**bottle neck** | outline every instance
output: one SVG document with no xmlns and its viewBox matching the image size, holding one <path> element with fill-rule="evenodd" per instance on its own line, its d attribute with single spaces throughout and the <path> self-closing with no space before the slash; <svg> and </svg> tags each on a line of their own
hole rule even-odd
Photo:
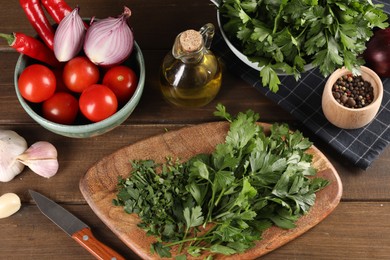
<svg viewBox="0 0 390 260">
<path fill-rule="evenodd" d="M 203 48 L 202 49 L 196 52 L 190 53 L 185 54 L 180 57 L 178 57 L 183 63 L 190 64 L 194 64 L 199 63 L 202 59 L 204 55 Z"/>
<path fill-rule="evenodd" d="M 176 59 L 180 59 L 183 63 L 190 64 L 197 63 L 203 58 L 203 54 L 206 49 L 204 47 L 204 42 L 202 36 L 198 31 L 192 30 L 188 30 L 183 32 L 176 37 L 174 45 L 172 49 L 172 54 Z"/>
</svg>

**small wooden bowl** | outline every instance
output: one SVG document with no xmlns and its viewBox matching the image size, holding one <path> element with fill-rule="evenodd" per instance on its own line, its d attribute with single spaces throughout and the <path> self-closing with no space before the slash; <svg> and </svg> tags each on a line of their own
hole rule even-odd
<svg viewBox="0 0 390 260">
<path fill-rule="evenodd" d="M 322 97 L 322 109 L 325 116 L 332 124 L 340 128 L 347 129 L 355 129 L 363 127 L 372 121 L 375 117 L 380 107 L 383 96 L 383 85 L 381 80 L 375 72 L 367 67 L 361 66 L 360 69 L 362 78 L 366 81 L 370 82 L 374 91 L 374 99 L 370 104 L 362 108 L 349 108 L 338 103 L 332 94 L 332 87 L 338 78 L 351 73 L 348 69 L 342 68 L 335 71 L 328 79 L 325 85 Z"/>
</svg>

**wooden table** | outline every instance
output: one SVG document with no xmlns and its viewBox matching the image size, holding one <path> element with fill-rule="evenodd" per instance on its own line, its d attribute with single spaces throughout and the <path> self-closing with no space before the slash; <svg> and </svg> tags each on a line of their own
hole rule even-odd
<svg viewBox="0 0 390 260">
<path fill-rule="evenodd" d="M 74 6 L 78 4 L 81 9 L 80 14 L 85 17 L 95 16 L 99 18 L 115 16 L 121 12 L 124 4 L 129 6 L 133 12 L 130 22 L 134 29 L 136 40 L 142 48 L 145 59 L 147 73 L 144 93 L 139 105 L 131 116 L 119 127 L 104 135 L 87 139 L 72 139 L 53 134 L 35 123 L 24 111 L 18 103 L 14 89 L 13 74 L 18 54 L 2 40 L 0 48 L 0 129 L 11 129 L 24 136 L 30 145 L 35 141 L 44 140 L 52 143 L 58 148 L 60 169 L 57 175 L 49 179 L 42 178 L 27 169 L 10 182 L 0 184 L 0 194 L 12 191 L 21 197 L 23 204 L 21 209 L 11 217 L 0 220 L 0 259 L 94 259 L 91 255 L 39 212 L 28 193 L 28 189 L 33 189 L 46 195 L 61 204 L 91 226 L 97 237 L 130 259 L 138 259 L 102 222 L 89 207 L 79 190 L 79 180 L 95 162 L 118 149 L 148 137 L 189 125 L 219 120 L 212 115 L 218 101 L 223 103 L 232 114 L 252 108 L 261 115 L 261 121 L 268 122 L 280 121 L 289 123 L 292 127 L 302 130 L 329 159 L 334 165 L 342 179 L 344 190 L 341 202 L 334 212 L 322 222 L 300 237 L 264 257 L 264 259 L 390 259 L 390 146 L 386 149 L 368 170 L 364 171 L 354 167 L 344 161 L 327 146 L 309 132 L 285 111 L 240 79 L 225 71 L 222 89 L 215 100 L 204 108 L 184 109 L 173 108 L 162 100 L 158 88 L 158 68 L 166 52 L 170 50 L 175 36 L 180 32 L 189 28 L 197 29 L 209 21 L 216 25 L 216 11 L 213 5 L 207 1 L 171 0 L 144 0 L 122 1 L 86 0 L 68 0 L 69 5 Z M 31 35 L 35 34 L 17 1 L 4 1 L 0 10 L 0 32 L 9 33 L 18 31 Z"/>
</svg>

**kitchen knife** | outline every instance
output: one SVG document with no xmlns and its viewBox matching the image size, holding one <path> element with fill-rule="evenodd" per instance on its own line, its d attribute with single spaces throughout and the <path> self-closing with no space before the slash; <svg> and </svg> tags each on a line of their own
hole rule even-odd
<svg viewBox="0 0 390 260">
<path fill-rule="evenodd" d="M 98 259 L 111 260 L 118 260 L 125 259 L 116 252 L 96 239 L 93 235 L 89 227 L 83 222 L 68 211 L 53 201 L 39 193 L 29 189 L 29 193 L 36 203 L 40 211 L 47 217 L 64 231 L 86 249 L 94 256 Z"/>
</svg>

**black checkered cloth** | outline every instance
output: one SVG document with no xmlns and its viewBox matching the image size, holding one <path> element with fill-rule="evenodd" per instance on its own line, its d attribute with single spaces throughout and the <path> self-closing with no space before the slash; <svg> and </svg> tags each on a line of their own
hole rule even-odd
<svg viewBox="0 0 390 260">
<path fill-rule="evenodd" d="M 314 69 L 304 73 L 298 83 L 293 76 L 280 76 L 281 84 L 277 93 L 271 92 L 267 87 L 263 87 L 259 73 L 242 62 L 231 52 L 221 37 L 217 35 L 214 40 L 212 48 L 213 52 L 224 60 L 228 69 L 233 73 L 239 75 L 242 79 L 256 88 L 267 97 L 275 102 L 301 122 L 312 132 L 331 146 L 343 157 L 359 168 L 366 170 L 388 145 L 390 141 L 390 78 L 382 78 L 384 88 L 384 92 L 382 104 L 378 113 L 374 120 L 366 126 L 358 129 L 349 130 L 341 129 L 328 122 L 322 111 L 321 104 L 323 88 L 327 79 L 323 77 L 318 69 Z M 390 13 L 390 3 L 386 0 L 372 2 L 376 3 L 383 3 L 385 12 Z"/>
</svg>

